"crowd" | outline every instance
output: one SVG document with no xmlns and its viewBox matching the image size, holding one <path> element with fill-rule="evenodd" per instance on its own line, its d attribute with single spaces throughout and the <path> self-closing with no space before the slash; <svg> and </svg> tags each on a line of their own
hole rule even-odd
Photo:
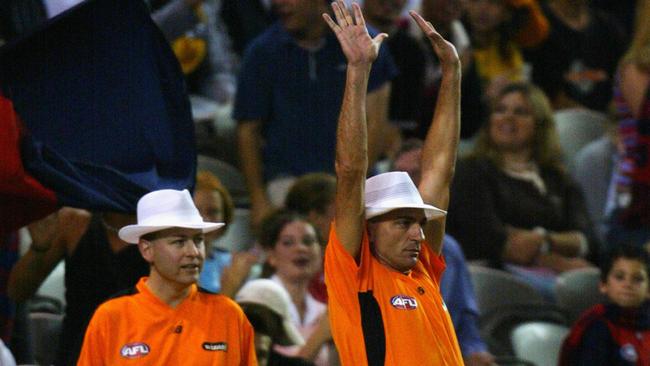
<svg viewBox="0 0 650 366">
<path fill-rule="evenodd" d="M 0 297 L 0 335 L 20 364 L 34 361 L 19 327 L 20 311 L 59 262 L 65 265 L 65 313 L 55 364 L 117 364 L 134 357 L 153 364 L 306 365 L 498 364 L 499 357 L 480 333 L 479 312 L 468 266 L 488 266 L 530 284 L 551 305 L 556 301 L 555 284 L 559 275 L 586 268 L 601 268 L 600 290 L 608 300 L 587 311 L 574 325 L 560 352 L 560 365 L 650 364 L 649 280 L 650 215 L 650 1 L 543 0 L 365 0 L 361 2 L 314 0 L 151 0 L 145 2 L 180 65 L 189 94 L 202 97 L 233 115 L 217 117 L 237 124 L 228 144 L 235 147 L 237 158 L 230 161 L 246 180 L 246 199 L 236 201 L 218 175 L 200 169 L 189 191 L 162 186 L 138 199 L 137 212 L 98 212 L 67 206 L 2 238 L 3 293 Z M 0 5 L 0 45 L 15 42 L 58 13 L 65 0 L 9 1 Z M 600 137 L 581 147 L 575 156 L 565 155 L 554 115 L 567 110 L 590 111 L 608 121 Z M 243 224 L 257 238 L 253 246 L 234 250 L 217 245 L 236 220 L 235 209 L 245 209 L 251 220 Z M 18 256 L 19 235 L 30 244 L 25 254 Z M 216 145 L 198 152 L 224 157 Z M 178 346 L 198 351 L 178 353 Z M 594 121 L 593 132 L 603 128 Z"/>
</svg>

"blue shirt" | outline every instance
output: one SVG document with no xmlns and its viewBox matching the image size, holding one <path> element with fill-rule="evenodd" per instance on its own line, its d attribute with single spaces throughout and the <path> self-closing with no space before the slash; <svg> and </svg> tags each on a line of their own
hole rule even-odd
<svg viewBox="0 0 650 366">
<path fill-rule="evenodd" d="M 219 293 L 221 289 L 221 276 L 224 268 L 230 266 L 232 256 L 230 252 L 218 249 L 216 249 L 204 260 L 203 268 L 199 278 L 199 286 L 211 292 Z"/>
<path fill-rule="evenodd" d="M 444 235 L 442 253 L 445 259 L 446 264 L 446 268 L 443 274 L 440 287 L 443 298 L 448 309 L 454 326 L 461 350 L 464 356 L 468 356 L 474 353 L 487 351 L 487 347 L 480 337 L 478 327 L 478 308 L 473 290 L 473 286 L 464 255 L 457 241 L 449 235 Z"/>
<path fill-rule="evenodd" d="M 245 52 L 239 77 L 233 117 L 238 121 L 251 120 L 262 120 L 261 133 L 264 139 L 262 154 L 264 173 L 266 181 L 284 176 L 296 176 L 315 171 L 334 172 L 336 127 L 345 85 L 347 61 L 334 34 L 328 30 L 321 47 L 315 50 L 307 50 L 298 45 L 280 23 L 276 23 L 254 40 Z M 387 48 L 382 47 L 372 67 L 368 88 L 369 92 L 377 89 L 396 75 L 397 71 Z"/>
</svg>

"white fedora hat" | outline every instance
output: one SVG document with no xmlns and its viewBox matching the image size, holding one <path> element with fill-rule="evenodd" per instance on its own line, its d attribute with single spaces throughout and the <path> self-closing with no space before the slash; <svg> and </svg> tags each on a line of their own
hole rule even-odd
<svg viewBox="0 0 650 366">
<path fill-rule="evenodd" d="M 365 209 L 366 219 L 370 219 L 396 209 L 405 208 L 418 208 L 423 209 L 428 220 L 446 215 L 447 212 L 428 204 L 424 203 L 414 183 L 406 172 L 388 172 L 371 177 L 366 180 L 365 189 Z"/>
<path fill-rule="evenodd" d="M 284 345 L 304 345 L 304 340 L 296 327 L 291 321 L 289 306 L 291 302 L 290 296 L 285 288 L 271 279 L 257 279 L 247 282 L 239 291 L 235 297 L 236 302 L 240 304 L 253 304 L 263 306 L 275 313 L 281 318 L 284 332 L 284 337 L 280 339 L 279 344 Z"/>
<path fill-rule="evenodd" d="M 220 223 L 204 222 L 193 202 L 189 192 L 185 190 L 164 189 L 151 192 L 146 194 L 138 200 L 137 209 L 137 217 L 138 221 L 137 225 L 129 225 L 121 228 L 118 233 L 119 237 L 126 242 L 134 244 L 138 242 L 141 236 L 153 232 L 175 227 L 195 229 L 201 229 L 205 233 L 215 230 L 225 225 L 224 223 Z"/>
</svg>

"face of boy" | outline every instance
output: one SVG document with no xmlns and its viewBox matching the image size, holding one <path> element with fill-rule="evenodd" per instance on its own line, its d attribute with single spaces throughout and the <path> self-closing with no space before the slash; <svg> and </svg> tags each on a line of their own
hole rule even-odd
<svg viewBox="0 0 650 366">
<path fill-rule="evenodd" d="M 619 258 L 614 263 L 607 277 L 606 282 L 600 284 L 600 291 L 604 294 L 613 302 L 622 307 L 631 308 L 640 306 L 648 297 L 649 282 L 648 275 L 645 265 L 641 262 L 635 259 Z"/>
</svg>

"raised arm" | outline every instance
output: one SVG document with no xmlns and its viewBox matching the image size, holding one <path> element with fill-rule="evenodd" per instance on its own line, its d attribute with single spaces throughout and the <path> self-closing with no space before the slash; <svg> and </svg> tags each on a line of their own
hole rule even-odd
<svg viewBox="0 0 650 366">
<path fill-rule="evenodd" d="M 369 76 L 372 64 L 377 57 L 380 45 L 387 35 L 383 33 L 378 35 L 373 39 L 369 36 L 359 5 L 355 3 L 352 4 L 353 15 L 346 7 L 342 0 L 338 0 L 332 3 L 336 22 L 328 14 L 323 14 L 324 19 L 336 35 L 347 60 L 347 71 L 344 95 L 338 122 L 335 167 L 337 178 L 337 189 L 335 201 L 335 227 L 338 238 L 344 247 L 354 258 L 358 257 L 365 219 L 364 200 L 364 189 L 368 163 L 368 155 L 366 109 L 366 96 Z"/>
<path fill-rule="evenodd" d="M 429 39 L 434 50 L 440 62 L 442 70 L 442 80 L 433 118 L 423 146 L 421 167 L 422 171 L 421 179 L 418 189 L 425 203 L 428 203 L 446 211 L 449 203 L 449 187 L 453 176 L 460 128 L 460 96 L 461 64 L 455 47 L 438 33 L 432 25 L 415 12 L 411 10 L 410 14 Z M 439 219 L 429 221 L 424 229 L 426 240 L 436 253 L 440 253 L 445 226 L 445 216 Z"/>
<path fill-rule="evenodd" d="M 36 293 L 39 287 L 59 262 L 65 256 L 69 243 L 78 241 L 86 230 L 91 216 L 87 211 L 65 207 L 45 218 L 37 221 L 28 226 L 32 240 L 29 250 L 19 260 L 12 269 L 8 280 L 7 289 L 9 297 L 16 302 L 22 302 L 27 300 Z"/>
</svg>

